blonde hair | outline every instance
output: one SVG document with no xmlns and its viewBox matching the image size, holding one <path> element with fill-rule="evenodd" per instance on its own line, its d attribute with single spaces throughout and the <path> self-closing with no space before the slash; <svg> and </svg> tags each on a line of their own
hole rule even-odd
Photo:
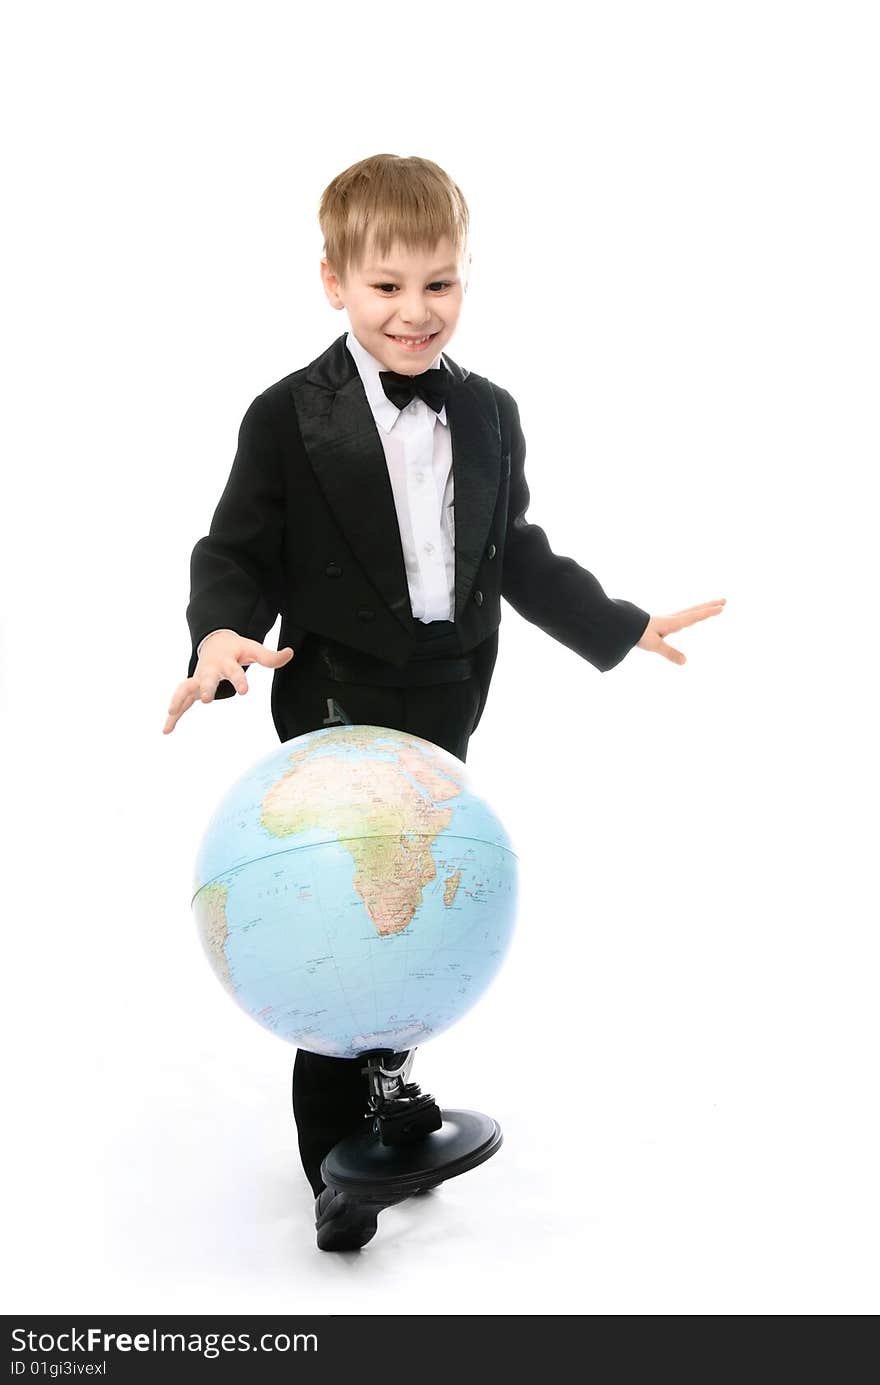
<svg viewBox="0 0 880 1385">
<path fill-rule="evenodd" d="M 387 256 L 397 242 L 410 251 L 429 251 L 445 236 L 452 242 L 457 260 L 463 258 L 468 241 L 469 211 L 461 190 L 439 165 L 422 157 L 376 154 L 354 164 L 336 176 L 321 195 L 318 217 L 324 240 L 324 257 L 342 282 L 351 269 L 360 269 L 369 247 L 381 258 Z"/>
</svg>

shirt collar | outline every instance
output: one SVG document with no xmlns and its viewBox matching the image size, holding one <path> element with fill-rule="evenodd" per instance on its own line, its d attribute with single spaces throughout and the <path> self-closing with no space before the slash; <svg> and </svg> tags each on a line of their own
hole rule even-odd
<svg viewBox="0 0 880 1385">
<path fill-rule="evenodd" d="M 379 372 L 389 369 L 365 349 L 350 329 L 346 335 L 345 344 L 354 360 L 363 383 L 368 402 L 376 422 L 386 432 L 390 432 L 401 412 L 387 396 L 379 379 Z M 441 423 L 447 424 L 446 409 L 445 404 L 436 416 Z M 448 368 L 441 354 L 439 359 L 432 368 Z"/>
</svg>

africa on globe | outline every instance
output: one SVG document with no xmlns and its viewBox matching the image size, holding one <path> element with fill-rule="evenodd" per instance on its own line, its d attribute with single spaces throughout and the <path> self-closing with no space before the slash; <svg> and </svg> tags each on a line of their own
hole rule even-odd
<svg viewBox="0 0 880 1385">
<path fill-rule="evenodd" d="M 317 730 L 285 742 L 234 784 L 212 817 L 198 853 L 192 902 L 200 936 L 213 970 L 232 997 L 251 1016 L 282 1039 L 317 1053 L 348 1058 L 375 1049 L 405 1050 L 448 1030 L 480 997 L 497 973 L 512 938 L 517 898 L 517 859 L 506 831 L 486 801 L 474 792 L 465 763 L 426 739 L 380 726 L 344 725 Z"/>
</svg>

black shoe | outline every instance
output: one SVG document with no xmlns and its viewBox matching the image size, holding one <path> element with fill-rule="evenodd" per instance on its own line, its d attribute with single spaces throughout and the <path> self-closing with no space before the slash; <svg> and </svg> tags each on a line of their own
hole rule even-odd
<svg viewBox="0 0 880 1385">
<path fill-rule="evenodd" d="M 319 1194 L 315 1204 L 317 1243 L 319 1249 L 330 1251 L 361 1248 L 376 1234 L 378 1214 L 393 1202 L 405 1200 L 401 1198 L 390 1200 L 364 1199 L 328 1186 Z"/>
</svg>

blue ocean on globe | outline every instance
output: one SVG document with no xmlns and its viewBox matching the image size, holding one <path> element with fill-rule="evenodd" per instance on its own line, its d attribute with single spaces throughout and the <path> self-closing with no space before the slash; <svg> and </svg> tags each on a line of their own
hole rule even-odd
<svg viewBox="0 0 880 1385">
<path fill-rule="evenodd" d="M 511 941 L 517 905 L 517 859 L 507 832 L 488 804 L 473 790 L 466 764 L 426 739 L 383 727 L 346 725 L 317 730 L 284 743 L 233 784 L 211 819 L 197 855 L 192 904 L 202 942 L 214 972 L 238 1005 L 278 1037 L 313 1052 L 348 1058 L 379 1047 L 400 1051 L 421 1044 L 454 1024 L 477 1000 L 496 975 Z"/>
</svg>

